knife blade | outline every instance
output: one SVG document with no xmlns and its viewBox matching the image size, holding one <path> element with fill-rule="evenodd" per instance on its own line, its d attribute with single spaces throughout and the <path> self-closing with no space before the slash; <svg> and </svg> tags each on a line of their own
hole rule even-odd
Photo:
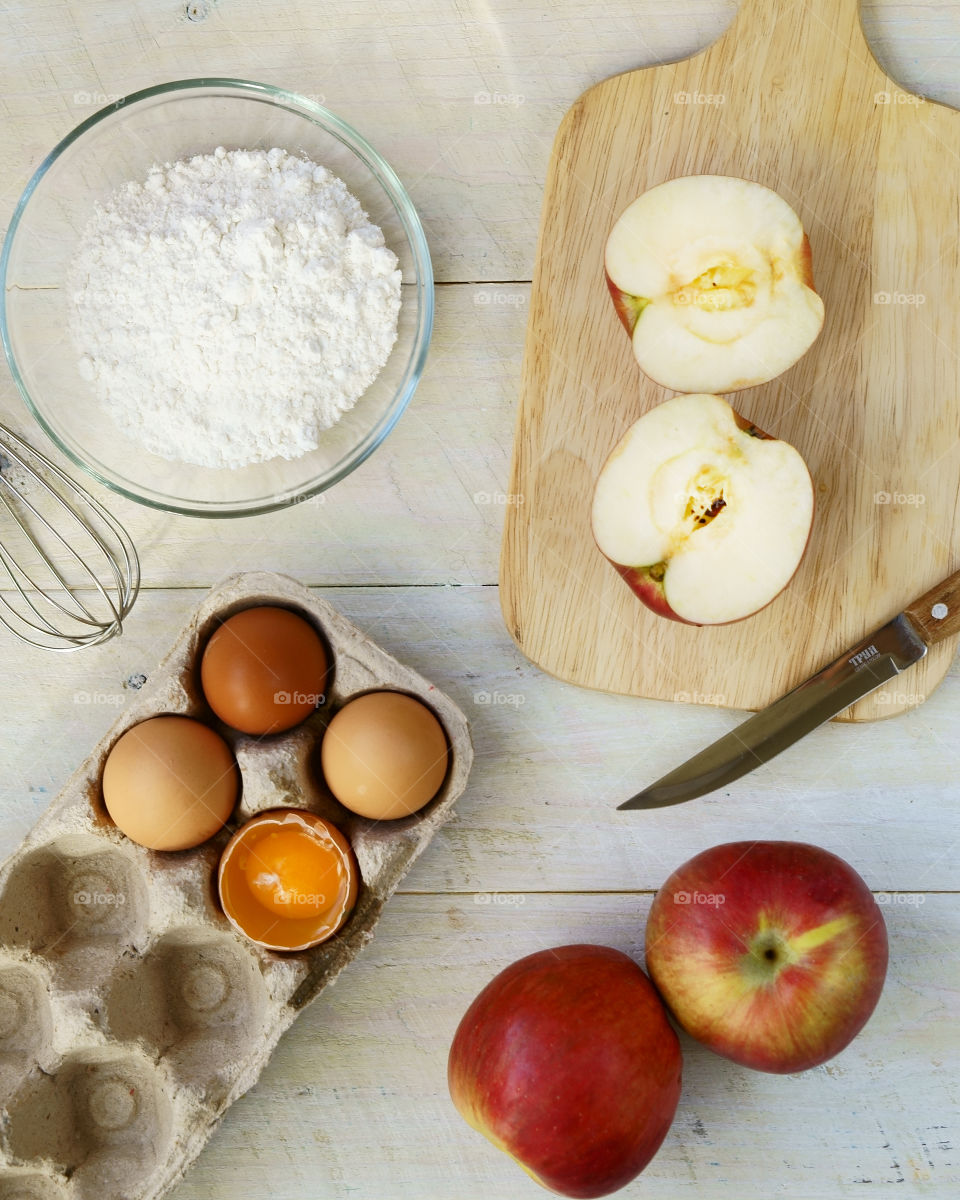
<svg viewBox="0 0 960 1200">
<path fill-rule="evenodd" d="M 930 590 L 890 621 L 798 686 L 618 807 L 622 810 L 657 808 L 684 802 L 729 784 L 783 751 L 822 724 L 920 660 L 931 645 L 960 632 L 960 570 Z"/>
</svg>

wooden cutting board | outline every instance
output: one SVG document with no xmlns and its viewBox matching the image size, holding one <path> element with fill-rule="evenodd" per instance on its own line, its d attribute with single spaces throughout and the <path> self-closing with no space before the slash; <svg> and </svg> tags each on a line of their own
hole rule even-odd
<svg viewBox="0 0 960 1200">
<path fill-rule="evenodd" d="M 586 91 L 566 114 L 556 138 L 547 178 L 532 294 L 501 568 L 501 599 L 507 627 L 527 657 L 555 676 L 588 687 L 641 696 L 752 708 L 762 707 L 828 662 L 959 565 L 958 498 L 960 491 L 960 119 L 952 109 L 904 93 L 881 72 L 862 34 L 857 0 L 743 0 L 732 26 L 714 45 L 689 60 L 621 74 Z M 776 189 L 797 209 L 811 240 L 816 284 L 827 306 L 824 330 L 811 352 L 779 379 L 737 395 L 734 406 L 762 428 L 796 445 L 816 480 L 818 507 L 809 550 L 791 586 L 764 611 L 736 625 L 697 629 L 659 618 L 642 606 L 593 545 L 589 524 L 592 487 L 607 454 L 634 419 L 672 394 L 641 376 L 607 293 L 603 272 L 604 242 L 617 216 L 641 191 L 676 176 L 702 173 L 742 176 Z M 843 715 L 858 721 L 891 715 L 919 704 L 946 673 L 956 642 L 933 649 L 922 663 Z"/>
</svg>

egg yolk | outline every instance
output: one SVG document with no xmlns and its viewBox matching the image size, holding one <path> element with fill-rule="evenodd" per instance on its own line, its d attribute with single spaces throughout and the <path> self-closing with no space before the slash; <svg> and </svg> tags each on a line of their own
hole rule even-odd
<svg viewBox="0 0 960 1200">
<path fill-rule="evenodd" d="M 331 823 L 304 810 L 284 809 L 265 812 L 247 822 L 232 837 L 222 853 L 216 882 L 224 914 L 233 926 L 259 946 L 278 951 L 295 951 L 310 948 L 334 936 L 348 920 L 357 900 L 360 882 L 359 867 L 348 839 Z"/>
<path fill-rule="evenodd" d="M 282 828 L 267 833 L 246 850 L 241 868 L 251 893 L 262 906 L 276 916 L 289 919 L 318 917 L 331 908 L 340 895 L 343 884 L 343 868 L 341 858 L 334 849 L 312 833 L 296 828 Z"/>
</svg>

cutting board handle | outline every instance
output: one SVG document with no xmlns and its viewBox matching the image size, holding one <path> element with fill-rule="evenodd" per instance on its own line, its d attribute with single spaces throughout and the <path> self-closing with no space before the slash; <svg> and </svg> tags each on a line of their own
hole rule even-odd
<svg viewBox="0 0 960 1200">
<path fill-rule="evenodd" d="M 735 39 L 740 49 L 746 52 L 751 42 L 765 36 L 774 36 L 781 46 L 796 46 L 798 40 L 837 36 L 843 39 L 845 30 L 852 24 L 864 45 L 867 45 L 860 21 L 861 0 L 740 0 L 737 14 L 720 41 L 727 42 Z M 748 59 L 744 58 L 745 68 L 749 70 Z M 789 66 L 789 62 L 783 62 L 784 69 Z M 855 22 L 850 21 L 851 14 L 855 17 Z"/>
</svg>

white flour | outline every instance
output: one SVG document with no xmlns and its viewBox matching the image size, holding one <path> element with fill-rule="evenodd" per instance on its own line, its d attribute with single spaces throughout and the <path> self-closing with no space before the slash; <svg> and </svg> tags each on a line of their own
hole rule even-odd
<svg viewBox="0 0 960 1200">
<path fill-rule="evenodd" d="M 395 256 L 343 182 L 322 167 L 282 151 L 227 151 L 219 147 L 213 154 L 151 168 L 145 183 L 127 183 L 97 210 L 80 242 L 71 283 L 74 304 L 71 331 L 81 357 L 79 366 L 118 425 L 137 443 L 163 457 L 213 467 L 238 467 L 276 457 L 295 458 L 317 447 L 320 434 L 354 404 L 380 371 L 395 341 L 400 301 L 400 274 Z"/>
</svg>

